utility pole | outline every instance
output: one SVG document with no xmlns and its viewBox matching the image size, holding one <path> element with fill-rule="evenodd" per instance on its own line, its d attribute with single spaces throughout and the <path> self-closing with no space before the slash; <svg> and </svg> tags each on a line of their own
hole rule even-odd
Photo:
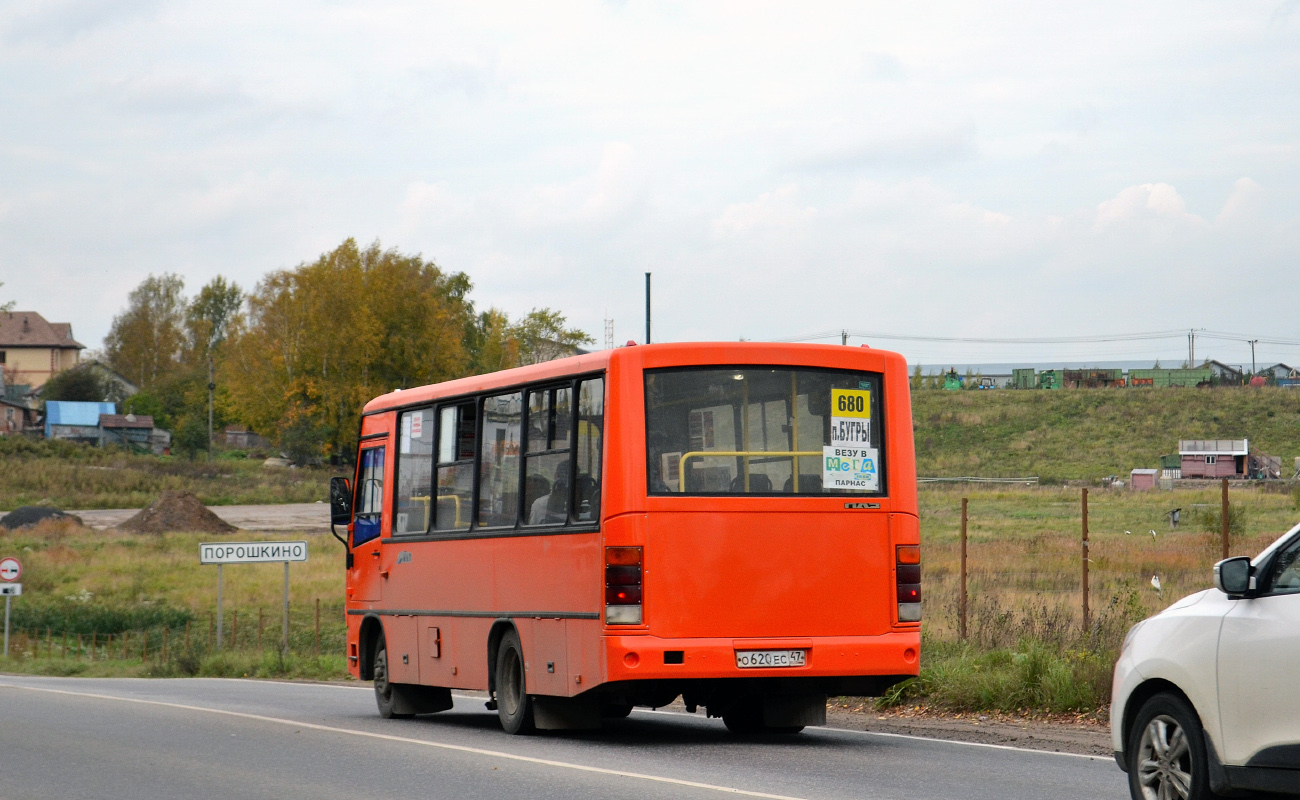
<svg viewBox="0 0 1300 800">
<path fill-rule="evenodd" d="M 210 341 L 208 353 L 208 375 L 209 379 L 208 386 L 208 460 L 211 461 L 212 456 L 213 434 L 213 413 L 215 384 L 214 379 L 213 362 Z"/>
<path fill-rule="evenodd" d="M 841 330 L 842 338 L 842 345 L 846 347 L 847 343 L 848 335 L 846 330 Z"/>
<path fill-rule="evenodd" d="M 1194 329 L 1190 329 L 1188 334 L 1189 342 L 1189 357 L 1188 368 L 1195 368 L 1196 364 L 1194 344 L 1195 340 L 1195 334 Z"/>
<path fill-rule="evenodd" d="M 1252 368 L 1251 373 L 1253 378 L 1256 372 L 1256 345 L 1258 341 L 1257 339 L 1253 339 L 1249 341 L 1252 353 Z"/>
<path fill-rule="evenodd" d="M 651 273 L 646 271 L 645 276 L 645 344 L 651 343 Z"/>
</svg>

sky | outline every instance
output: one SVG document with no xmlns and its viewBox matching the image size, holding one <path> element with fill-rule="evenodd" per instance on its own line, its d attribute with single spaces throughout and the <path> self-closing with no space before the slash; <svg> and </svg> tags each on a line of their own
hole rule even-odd
<svg viewBox="0 0 1300 800">
<path fill-rule="evenodd" d="M 190 294 L 219 273 L 251 290 L 266 273 L 310 261 L 350 237 L 421 255 L 473 279 L 475 304 L 518 315 L 551 306 L 603 344 L 607 317 L 617 342 L 644 339 L 643 272 L 653 272 L 654 341 L 793 339 L 836 330 L 909 336 L 1034 339 L 1173 330 L 1167 340 L 1024 344 L 849 339 L 902 351 L 912 361 L 996 362 L 1032 359 L 1187 358 L 1187 328 L 1249 334 L 1262 364 L 1299 359 L 1300 336 L 1300 0 L 1097 2 L 608 3 L 170 2 L 163 0 L 0 1 L 0 299 L 72 326 L 80 342 L 97 348 L 131 289 L 149 274 L 180 273 Z M 1247 343 L 1198 339 L 1196 356 L 1249 364 Z"/>
</svg>

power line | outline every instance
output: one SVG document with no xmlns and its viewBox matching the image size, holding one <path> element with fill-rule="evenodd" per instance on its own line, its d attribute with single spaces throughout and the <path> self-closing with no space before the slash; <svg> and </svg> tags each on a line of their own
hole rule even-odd
<svg viewBox="0 0 1300 800">
<path fill-rule="evenodd" d="M 918 342 L 1014 345 L 1021 344 L 1077 344 L 1184 339 L 1189 334 L 1187 329 L 1145 332 L 1057 337 L 955 337 L 896 334 L 848 329 L 838 329 L 811 333 L 774 340 L 781 342 L 798 342 L 814 340 L 851 337 L 897 341 Z M 1267 338 L 1246 334 L 1196 329 L 1195 337 L 1223 341 L 1291 346 L 1300 346 L 1300 340 L 1293 339 Z"/>
<path fill-rule="evenodd" d="M 1185 338 L 1187 333 L 1186 329 L 1163 331 L 1065 337 L 1022 337 L 1010 338 L 921 336 L 862 331 L 851 329 L 830 330 L 777 340 L 784 342 L 794 342 L 850 336 L 862 338 L 902 341 L 982 344 L 1049 344 L 1094 343 L 1133 341 L 1148 341 Z M 1271 343 L 1290 344 L 1290 342 L 1276 342 L 1260 339 Z"/>
</svg>

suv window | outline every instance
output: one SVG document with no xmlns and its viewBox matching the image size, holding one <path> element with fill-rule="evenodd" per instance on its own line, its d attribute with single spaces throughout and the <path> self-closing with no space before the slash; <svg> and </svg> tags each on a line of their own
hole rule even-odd
<svg viewBox="0 0 1300 800">
<path fill-rule="evenodd" d="M 1274 560 L 1266 593 L 1275 594 L 1287 594 L 1300 593 L 1300 537 L 1282 548 Z"/>
</svg>

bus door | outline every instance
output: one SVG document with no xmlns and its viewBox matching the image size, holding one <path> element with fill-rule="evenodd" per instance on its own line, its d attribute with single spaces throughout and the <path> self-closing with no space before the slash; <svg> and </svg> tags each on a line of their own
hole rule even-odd
<svg viewBox="0 0 1300 800">
<path fill-rule="evenodd" d="M 355 488 L 352 545 L 354 565 L 351 599 L 362 601 L 379 600 L 380 545 L 384 488 L 385 446 L 363 447 L 359 453 L 357 479 Z"/>
</svg>

